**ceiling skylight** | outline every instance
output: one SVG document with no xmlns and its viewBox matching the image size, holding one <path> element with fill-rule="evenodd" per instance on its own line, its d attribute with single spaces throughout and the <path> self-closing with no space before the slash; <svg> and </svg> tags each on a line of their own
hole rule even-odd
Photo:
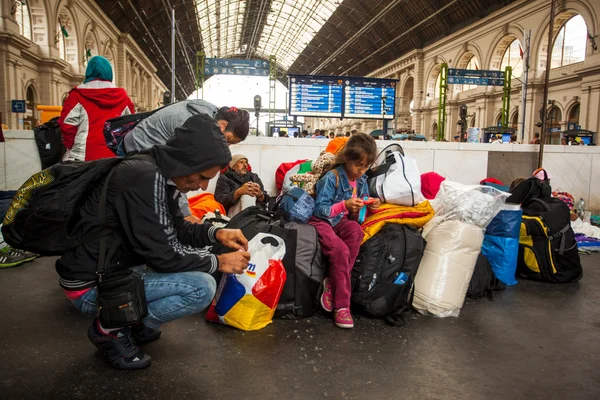
<svg viewBox="0 0 600 400">
<path fill-rule="evenodd" d="M 269 8 L 265 8 L 266 18 L 259 18 L 255 21 L 265 21 L 260 38 L 253 44 L 241 43 L 245 23 L 244 18 L 248 4 L 261 9 L 261 1 L 237 0 L 196 0 L 196 7 L 199 26 L 202 38 L 202 43 L 207 57 L 226 58 L 236 56 L 245 55 L 250 58 L 261 58 L 268 59 L 270 55 L 275 55 L 280 66 L 286 69 L 290 67 L 337 8 L 342 0 L 305 0 L 301 1 L 287 0 L 272 0 Z M 246 26 L 246 30 L 259 31 L 253 26 Z"/>
<path fill-rule="evenodd" d="M 310 0 L 304 1 L 282 0 L 273 0 L 270 11 L 257 48 L 257 53 L 265 58 L 271 55 L 275 55 L 279 64 L 286 69 L 290 67 L 337 8 L 342 1 L 336 0 Z"/>
<path fill-rule="evenodd" d="M 207 57 L 227 58 L 241 53 L 240 45 L 246 2 L 245 0 L 196 0 L 196 7 L 199 26 L 202 38 L 202 43 Z"/>
</svg>

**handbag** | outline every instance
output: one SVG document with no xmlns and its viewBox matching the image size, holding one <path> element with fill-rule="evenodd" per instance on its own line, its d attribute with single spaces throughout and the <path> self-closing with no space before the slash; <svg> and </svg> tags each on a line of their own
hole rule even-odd
<svg viewBox="0 0 600 400">
<path fill-rule="evenodd" d="M 118 328 L 134 325 L 143 319 L 148 313 L 143 277 L 131 270 L 122 271 L 109 275 L 105 274 L 106 264 L 112 257 L 121 244 L 121 240 L 116 240 L 106 252 L 107 234 L 100 238 L 100 247 L 97 268 L 98 281 L 97 290 L 97 316 L 102 326 L 109 329 Z M 100 232 L 106 231 L 106 201 L 108 184 L 115 169 L 113 168 L 109 173 L 104 183 L 99 204 L 99 223 Z"/>
<path fill-rule="evenodd" d="M 367 172 L 369 192 L 371 196 L 382 200 L 383 202 L 412 207 L 424 200 L 421 190 L 421 180 L 417 165 L 415 160 L 405 156 L 401 146 L 394 144 L 385 148 L 376 159 L 375 167 Z"/>
</svg>

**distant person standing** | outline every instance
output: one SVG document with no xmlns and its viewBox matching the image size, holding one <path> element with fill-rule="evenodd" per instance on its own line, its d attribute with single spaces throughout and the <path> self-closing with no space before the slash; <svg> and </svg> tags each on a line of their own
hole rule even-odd
<svg viewBox="0 0 600 400">
<path fill-rule="evenodd" d="M 335 138 L 335 134 L 334 132 L 330 132 L 329 135 L 329 139 L 331 139 Z"/>
<path fill-rule="evenodd" d="M 280 130 L 279 133 L 279 137 L 285 137 L 287 138 L 288 136 L 288 132 L 284 130 Z"/>
<path fill-rule="evenodd" d="M 104 122 L 109 119 L 128 114 L 134 113 L 134 105 L 124 89 L 118 88 L 112 83 L 113 75 L 112 68 L 108 60 L 101 56 L 93 56 L 88 63 L 84 83 L 71 90 L 65 100 L 58 123 L 62 134 L 64 144 L 67 149 L 66 160 L 75 161 L 87 161 L 105 158 L 112 158 L 116 155 L 107 147 L 103 132 Z"/>
<path fill-rule="evenodd" d="M 540 133 L 536 132 L 534 135 L 534 139 L 531 140 L 530 144 L 540 144 Z"/>
</svg>

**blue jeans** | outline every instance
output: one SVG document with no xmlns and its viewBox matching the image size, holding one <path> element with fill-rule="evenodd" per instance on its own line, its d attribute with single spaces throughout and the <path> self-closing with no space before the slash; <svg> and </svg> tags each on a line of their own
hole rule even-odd
<svg viewBox="0 0 600 400">
<path fill-rule="evenodd" d="M 164 323 L 189 315 L 198 313 L 207 307 L 213 299 L 216 291 L 216 283 L 213 277 L 206 273 L 197 271 L 174 273 L 159 273 L 148 270 L 143 277 L 148 308 L 148 314 L 143 321 L 146 326 L 157 330 Z M 85 315 L 90 316 L 96 316 L 97 310 L 96 302 L 97 290 L 93 288 L 80 297 L 72 301 L 73 305 Z"/>
</svg>

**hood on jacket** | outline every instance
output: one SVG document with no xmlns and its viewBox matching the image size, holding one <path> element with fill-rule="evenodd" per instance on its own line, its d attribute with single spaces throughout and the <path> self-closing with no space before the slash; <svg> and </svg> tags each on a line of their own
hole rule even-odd
<svg viewBox="0 0 600 400">
<path fill-rule="evenodd" d="M 106 81 L 113 81 L 113 73 L 111 65 L 109 61 L 105 58 L 101 56 L 94 56 L 89 60 L 87 65 L 84 83 L 87 83 L 93 80 L 98 79 Z"/>
<path fill-rule="evenodd" d="M 71 92 L 76 92 L 78 96 L 86 99 L 100 107 L 100 108 L 113 109 L 119 106 L 128 104 L 130 100 L 125 90 L 121 88 L 114 87 L 94 88 L 86 88 L 86 86 L 91 84 L 85 84 L 78 87 L 71 89 Z M 90 83 L 97 82 L 94 81 Z"/>
<path fill-rule="evenodd" d="M 162 170 L 169 179 L 178 176 L 185 176 L 203 171 L 217 166 L 223 169 L 231 160 L 231 154 L 226 140 L 215 120 L 204 114 L 197 114 L 187 119 L 181 127 L 176 128 L 174 136 L 163 145 L 156 145 L 143 153 L 153 153 L 156 159 L 158 167 Z"/>
</svg>

